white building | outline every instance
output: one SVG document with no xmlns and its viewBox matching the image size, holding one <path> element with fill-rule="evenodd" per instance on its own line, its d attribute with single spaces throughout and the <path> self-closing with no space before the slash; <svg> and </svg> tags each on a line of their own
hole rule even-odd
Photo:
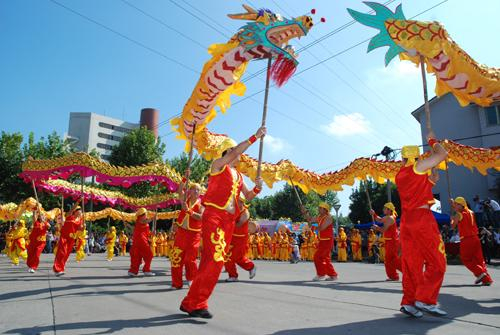
<svg viewBox="0 0 500 335">
<path fill-rule="evenodd" d="M 436 97 L 430 100 L 431 118 L 432 127 L 438 139 L 449 139 L 465 145 L 483 148 L 498 148 L 500 144 L 500 104 L 485 108 L 472 104 L 462 108 L 452 94 L 447 94 L 441 97 Z M 449 164 L 449 174 L 452 197 L 463 196 L 472 205 L 472 198 L 478 194 L 482 200 L 488 197 L 496 198 L 497 181 L 500 177 L 500 173 L 490 169 L 486 177 L 476 171 L 472 172 L 466 168 Z M 448 201 L 448 187 L 446 179 L 446 174 L 441 172 L 439 181 L 432 191 L 441 200 L 442 212 L 449 214 L 450 208 Z M 423 105 L 411 113 L 421 125 L 422 142 L 426 144 L 426 130 L 424 106 Z M 425 151 L 430 148 L 426 145 Z"/>
<path fill-rule="evenodd" d="M 109 161 L 112 147 L 118 144 L 125 135 L 134 129 L 139 127 L 139 123 L 131 123 L 105 116 L 93 113 L 73 113 L 70 114 L 68 133 L 67 137 L 73 141 L 73 145 L 78 151 L 89 152 L 93 149 L 97 150 L 103 160 Z"/>
</svg>

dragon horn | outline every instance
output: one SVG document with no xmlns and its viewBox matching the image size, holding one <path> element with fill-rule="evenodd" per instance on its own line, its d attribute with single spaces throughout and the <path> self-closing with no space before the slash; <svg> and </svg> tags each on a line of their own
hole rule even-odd
<svg viewBox="0 0 500 335">
<path fill-rule="evenodd" d="M 232 14 L 228 14 L 228 17 L 232 19 L 241 20 L 249 20 L 254 21 L 256 20 L 258 16 L 258 12 L 250 6 L 243 4 L 243 8 L 247 11 L 246 13 Z"/>
<path fill-rule="evenodd" d="M 368 46 L 367 53 L 377 48 L 385 46 L 389 46 L 389 49 L 386 54 L 385 59 L 385 65 L 387 66 L 392 59 L 400 53 L 405 52 L 405 49 L 399 46 L 392 40 L 387 31 L 385 25 L 386 20 L 391 19 L 400 20 L 404 20 L 406 19 L 403 13 L 401 5 L 398 5 L 394 13 L 382 4 L 371 2 L 366 2 L 364 3 L 375 11 L 374 15 L 359 12 L 348 8 L 347 10 L 353 19 L 365 25 L 381 31 L 371 39 Z"/>
</svg>

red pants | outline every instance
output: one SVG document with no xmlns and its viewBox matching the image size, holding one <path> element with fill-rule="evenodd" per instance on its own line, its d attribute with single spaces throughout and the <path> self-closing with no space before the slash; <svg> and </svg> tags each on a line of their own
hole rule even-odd
<svg viewBox="0 0 500 335">
<path fill-rule="evenodd" d="M 208 300 L 216 285 L 224 263 L 227 250 L 230 244 L 236 218 L 235 214 L 231 214 L 223 210 L 219 210 L 208 205 L 203 214 L 202 221 L 202 231 L 203 247 L 198 272 L 186 296 L 180 305 L 189 312 L 199 309 L 208 309 Z"/>
<path fill-rule="evenodd" d="M 398 254 L 398 249 L 399 245 L 397 240 L 386 240 L 385 245 L 385 258 L 384 263 L 387 277 L 392 280 L 399 280 L 399 276 L 396 270 L 401 271 L 401 260 Z"/>
<path fill-rule="evenodd" d="M 144 260 L 144 265 L 142 271 L 145 272 L 151 272 L 151 262 L 153 258 L 153 254 L 151 248 L 149 244 L 142 243 L 139 241 L 135 242 L 135 240 L 130 251 L 130 255 L 131 263 L 129 271 L 130 272 L 138 275 L 139 267 Z"/>
<path fill-rule="evenodd" d="M 328 240 L 320 240 L 318 244 L 317 249 L 314 255 L 314 261 L 316 272 L 318 276 L 323 276 L 328 275 L 336 278 L 337 274 L 335 270 L 331 261 L 331 254 L 333 247 L 333 239 Z"/>
<path fill-rule="evenodd" d="M 36 270 L 38 268 L 40 255 L 44 249 L 46 244 L 46 241 L 41 241 L 33 240 L 35 241 L 30 241 L 30 242 L 27 249 L 28 258 L 27 259 L 27 266 L 32 269 Z"/>
<path fill-rule="evenodd" d="M 487 268 L 483 256 L 481 244 L 478 236 L 469 236 L 462 239 L 460 243 L 460 257 L 463 264 L 477 277 L 483 273 L 487 273 Z M 493 282 L 488 273 L 482 280 L 483 283 L 491 283 Z"/>
<path fill-rule="evenodd" d="M 171 266 L 172 286 L 176 288 L 182 288 L 183 284 L 182 278 L 183 266 L 186 270 L 186 279 L 191 282 L 196 276 L 198 269 L 196 261 L 201 237 L 199 232 L 191 231 L 185 229 L 179 228 L 176 233 L 173 247 L 170 258 L 171 262 Z"/>
<path fill-rule="evenodd" d="M 253 262 L 249 259 L 246 256 L 248 248 L 247 241 L 247 237 L 237 237 L 233 236 L 231 244 L 229 251 L 228 258 L 224 265 L 229 277 L 238 278 L 238 275 L 236 265 L 238 265 L 245 270 L 248 271 L 252 270 L 255 266 Z"/>
<path fill-rule="evenodd" d="M 58 243 L 58 247 L 53 267 L 54 272 L 64 272 L 66 263 L 72 251 L 75 244 L 75 239 L 68 236 L 61 236 Z"/>
<path fill-rule="evenodd" d="M 446 261 L 444 244 L 441 238 L 436 220 L 429 209 L 413 209 L 415 210 L 404 211 L 401 220 L 401 231 L 400 235 L 402 252 L 402 264 L 403 282 L 402 280 L 403 292 L 402 305 L 414 305 L 415 301 L 419 301 L 428 304 L 437 304 L 437 300 L 446 269 Z"/>
</svg>

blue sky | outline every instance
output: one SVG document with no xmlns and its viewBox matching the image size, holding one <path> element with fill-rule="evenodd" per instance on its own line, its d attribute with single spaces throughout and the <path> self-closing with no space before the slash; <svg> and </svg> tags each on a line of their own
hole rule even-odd
<svg viewBox="0 0 500 335">
<path fill-rule="evenodd" d="M 293 42 L 297 49 L 351 21 L 346 7 L 367 12 L 367 7 L 357 0 L 277 1 L 174 0 L 156 1 L 110 0 L 56 0 L 62 4 L 96 22 L 92 22 L 48 0 L 0 1 L 0 39 L 3 51 L 0 55 L 0 111 L 3 115 L 1 130 L 26 134 L 33 130 L 37 137 L 46 135 L 54 130 L 63 135 L 67 130 L 70 112 L 93 112 L 137 123 L 141 107 L 153 107 L 160 110 L 160 121 L 164 121 L 181 111 L 198 78 L 198 73 L 209 58 L 206 49 L 211 43 L 224 43 L 243 23 L 229 19 L 226 14 L 240 12 L 242 2 L 257 7 L 267 7 L 287 17 L 302 15 L 316 8 L 315 22 L 324 16 L 327 23 L 316 25 L 308 36 Z M 269 95 L 268 134 L 263 159 L 274 163 L 285 157 L 304 168 L 322 173 L 342 168 L 355 158 L 380 152 L 384 145 L 396 148 L 406 144 L 421 144 L 419 125 L 409 114 L 423 101 L 420 73 L 412 64 L 395 59 L 386 69 L 383 59 L 386 49 L 379 49 L 367 54 L 365 43 L 299 75 L 280 88 L 272 88 Z M 490 66 L 498 66 L 499 44 L 490 42 L 497 38 L 500 1 L 494 0 L 467 1 L 463 0 L 450 0 L 416 18 L 420 20 L 438 20 L 444 24 L 452 38 L 475 59 Z M 224 115 L 218 116 L 209 126 L 209 130 L 228 134 L 237 140 L 243 140 L 253 133 L 260 123 L 263 95 L 259 94 L 252 99 L 233 98 L 234 106 Z M 355 23 L 301 53 L 299 71 L 375 35 L 375 30 Z M 176 140 L 168 124 L 160 128 L 159 132 L 167 146 L 167 158 L 178 155 L 185 144 Z M 402 1 L 405 15 L 411 17 L 441 2 L 441 0 Z M 247 81 L 247 96 L 264 88 L 264 75 Z M 342 202 L 341 213 L 348 214 L 350 187 L 338 194 Z M 246 77 L 266 66 L 261 62 L 253 62 L 248 68 Z M 149 17 L 129 5 L 130 3 L 155 18 Z M 256 158 L 258 145 L 248 152 Z M 433 92 L 434 80 L 429 78 L 429 90 Z M 202 19 L 205 23 L 183 10 L 180 6 Z M 388 5 L 393 10 L 399 0 Z M 184 36 L 165 26 L 179 30 Z M 99 23 L 115 31 L 106 30 Z"/>
</svg>

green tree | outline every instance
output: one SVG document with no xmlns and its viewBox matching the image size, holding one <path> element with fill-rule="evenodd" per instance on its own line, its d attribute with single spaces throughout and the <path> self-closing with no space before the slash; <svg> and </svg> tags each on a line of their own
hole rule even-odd
<svg viewBox="0 0 500 335">
<path fill-rule="evenodd" d="M 211 161 L 207 161 L 202 157 L 198 155 L 194 154 L 193 157 L 190 168 L 191 171 L 190 180 L 202 183 L 207 179 L 209 171 L 211 165 Z M 182 175 L 184 175 L 187 168 L 189 158 L 187 154 L 183 152 L 178 156 L 166 161 L 168 164 L 179 173 Z"/>
<path fill-rule="evenodd" d="M 110 164 L 118 166 L 135 166 L 153 163 L 162 163 L 162 158 L 165 152 L 165 144 L 161 142 L 159 137 L 157 140 L 153 132 L 144 127 L 133 130 L 122 138 L 119 144 L 113 147 L 109 160 Z M 163 188 L 159 186 L 151 186 L 149 182 L 135 184 L 127 189 L 121 189 L 126 195 L 137 197 L 144 197 L 153 194 L 162 192 Z"/>
<path fill-rule="evenodd" d="M 267 218 L 275 220 L 285 216 L 295 222 L 305 221 L 300 209 L 300 203 L 291 185 L 286 184 L 283 189 L 270 196 L 261 199 L 259 198 L 254 199 L 251 203 L 251 215 L 258 218 Z M 318 206 L 321 201 L 325 201 L 331 205 L 337 204 L 339 201 L 335 192 L 328 191 L 323 197 L 312 191 L 307 194 L 303 193 L 299 188 L 296 189 L 304 206 L 312 216 L 316 216 L 318 213 Z"/>
<path fill-rule="evenodd" d="M 134 166 L 152 163 L 160 163 L 164 160 L 162 158 L 165 152 L 165 145 L 159 137 L 157 140 L 153 132 L 144 127 L 141 127 L 133 130 L 122 138 L 119 144 L 113 147 L 110 159 L 110 164 L 118 166 Z"/>
<path fill-rule="evenodd" d="M 32 186 L 24 182 L 19 176 L 22 170 L 22 163 L 29 157 L 36 159 L 48 159 L 62 156 L 68 154 L 72 151 L 68 141 L 63 140 L 55 131 L 46 138 L 41 137 L 39 141 L 35 141 L 34 133 L 29 134 L 28 140 L 23 146 L 23 136 L 19 133 L 15 133 L 11 134 L 2 132 L 0 139 L 0 177 L 0 202 L 13 202 L 17 203 L 25 199 L 30 196 L 34 196 Z M 40 201 L 45 208 L 50 208 L 58 205 L 56 198 L 50 195 L 40 194 Z"/>
<path fill-rule="evenodd" d="M 359 187 L 355 188 L 350 196 L 351 203 L 349 207 L 350 210 L 349 217 L 352 223 L 357 224 L 358 222 L 363 223 L 369 222 L 372 220 L 369 214 L 369 207 L 366 189 L 368 189 L 373 209 L 380 215 L 382 215 L 382 210 L 384 205 L 387 201 L 387 191 L 386 184 L 378 184 L 371 180 L 360 183 Z M 400 204 L 399 195 L 395 186 L 392 182 L 391 184 L 391 193 L 392 201 L 396 207 L 396 209 L 400 214 Z"/>
</svg>

